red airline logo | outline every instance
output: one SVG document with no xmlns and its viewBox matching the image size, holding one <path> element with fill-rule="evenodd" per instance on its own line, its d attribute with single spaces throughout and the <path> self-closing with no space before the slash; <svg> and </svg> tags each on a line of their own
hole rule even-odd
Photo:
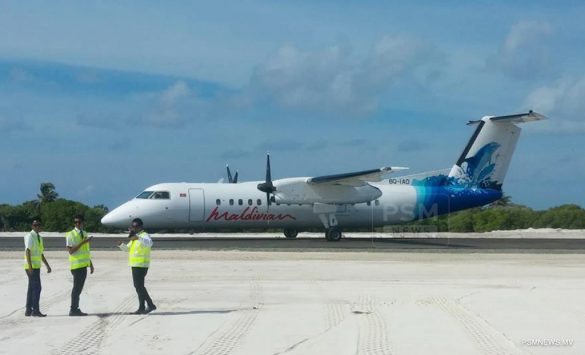
<svg viewBox="0 0 585 355">
<path fill-rule="evenodd" d="M 296 218 L 289 214 L 285 214 L 263 213 L 259 211 L 257 207 L 251 208 L 247 207 L 239 214 L 227 212 L 220 212 L 218 206 L 212 210 L 210 214 L 206 220 L 206 222 L 223 220 L 228 221 L 277 221 L 289 219 L 296 220 Z"/>
</svg>

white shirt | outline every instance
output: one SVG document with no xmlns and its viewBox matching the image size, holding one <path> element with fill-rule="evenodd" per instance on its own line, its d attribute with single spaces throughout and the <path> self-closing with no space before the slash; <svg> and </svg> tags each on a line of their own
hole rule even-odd
<svg viewBox="0 0 585 355">
<path fill-rule="evenodd" d="M 74 245 L 72 240 L 70 236 L 68 234 L 66 237 L 66 247 L 73 247 L 76 245 Z M 73 229 L 78 233 L 81 231 L 76 227 Z M 86 235 L 86 232 L 84 232 L 84 235 Z"/>
<path fill-rule="evenodd" d="M 25 235 L 24 238 L 25 249 L 31 249 L 31 247 L 34 242 L 33 238 L 38 238 L 38 234 L 33 230 L 32 231 Z"/>
<path fill-rule="evenodd" d="M 136 236 L 138 237 L 140 242 L 146 247 L 150 247 L 150 249 L 153 245 L 153 241 L 148 233 L 145 233 L 141 235 L 143 236 Z M 132 241 L 131 241 L 126 244 L 120 244 L 119 247 L 122 251 L 128 252 L 130 248 Z"/>
</svg>

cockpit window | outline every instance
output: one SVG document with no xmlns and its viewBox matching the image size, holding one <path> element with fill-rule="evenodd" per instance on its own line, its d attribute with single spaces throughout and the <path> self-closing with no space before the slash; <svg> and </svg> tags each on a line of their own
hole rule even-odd
<svg viewBox="0 0 585 355">
<path fill-rule="evenodd" d="M 170 199 L 170 195 L 168 191 L 156 191 L 158 192 L 154 192 L 154 194 L 149 198 L 154 199 Z"/>
<path fill-rule="evenodd" d="M 142 199 L 148 199 L 151 195 L 154 192 L 152 191 L 145 191 L 141 193 L 135 198 Z"/>
<path fill-rule="evenodd" d="M 167 191 L 145 191 L 141 193 L 135 198 L 140 199 L 170 199 L 170 193 Z"/>
</svg>

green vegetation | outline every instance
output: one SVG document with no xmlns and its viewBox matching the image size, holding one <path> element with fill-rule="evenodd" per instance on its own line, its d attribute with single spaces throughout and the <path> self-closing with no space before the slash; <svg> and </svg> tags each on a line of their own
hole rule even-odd
<svg viewBox="0 0 585 355">
<path fill-rule="evenodd" d="M 563 205 L 543 211 L 535 211 L 528 207 L 510 203 L 509 198 L 503 197 L 507 199 L 504 203 L 497 201 L 488 206 L 461 211 L 452 214 L 411 223 L 406 225 L 413 227 L 422 226 L 433 227 L 438 231 L 463 232 L 487 232 L 495 230 L 507 230 L 535 228 L 585 229 L 585 210 L 579 206 L 572 204 Z"/>
<path fill-rule="evenodd" d="M 504 230 L 538 228 L 585 229 L 585 210 L 578 205 L 570 204 L 556 207 L 543 211 L 536 211 L 524 206 L 511 203 L 510 196 L 504 196 L 502 199 L 484 207 L 471 209 L 444 216 L 423 220 L 399 226 L 398 228 L 411 228 L 415 230 L 428 228 L 438 231 L 465 232 L 486 232 L 494 230 Z M 40 216 L 43 222 L 43 230 L 63 232 L 71 228 L 74 215 L 81 214 L 85 216 L 85 226 L 87 230 L 94 232 L 112 232 L 116 230 L 101 225 L 100 220 L 109 210 L 104 204 L 90 207 L 78 202 L 59 198 L 53 183 L 42 183 L 40 187 L 40 193 L 37 200 L 28 201 L 16 206 L 5 204 L 0 204 L 0 231 L 25 231 L 29 229 L 32 218 Z"/>
<path fill-rule="evenodd" d="M 100 220 L 108 211 L 107 207 L 100 205 L 92 207 L 87 206 L 79 202 L 58 198 L 58 194 L 55 190 L 55 186 L 51 183 L 42 183 L 40 189 L 40 193 L 37 200 L 27 201 L 19 205 L 13 206 L 6 204 L 0 204 L 0 231 L 24 231 L 29 230 L 32 219 L 39 216 L 43 222 L 43 231 L 52 231 L 63 232 L 72 228 L 73 217 L 77 214 L 82 214 L 85 218 L 85 228 L 93 232 L 110 232 L 113 230 L 100 224 Z"/>
</svg>

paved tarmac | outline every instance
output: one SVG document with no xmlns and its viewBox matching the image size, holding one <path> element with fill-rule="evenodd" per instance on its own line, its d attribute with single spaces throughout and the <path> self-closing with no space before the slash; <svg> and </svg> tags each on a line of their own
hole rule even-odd
<svg viewBox="0 0 585 355">
<path fill-rule="evenodd" d="M 252 238 L 222 237 L 205 238 L 199 237 L 183 237 L 179 238 L 167 237 L 154 238 L 155 249 L 172 250 L 239 250 L 286 251 L 365 251 L 388 252 L 407 252 L 411 251 L 424 252 L 478 252 L 519 253 L 585 253 L 585 239 L 507 238 L 362 238 L 345 238 L 338 242 L 329 242 L 324 239 L 316 238 L 303 238 L 291 239 L 264 237 Z M 119 240 L 124 242 L 125 238 L 97 237 L 92 241 L 92 250 L 114 250 Z M 0 250 L 22 250 L 23 242 L 21 237 L 0 237 Z M 60 250 L 64 248 L 64 237 L 45 237 L 44 241 L 46 250 Z"/>
</svg>

